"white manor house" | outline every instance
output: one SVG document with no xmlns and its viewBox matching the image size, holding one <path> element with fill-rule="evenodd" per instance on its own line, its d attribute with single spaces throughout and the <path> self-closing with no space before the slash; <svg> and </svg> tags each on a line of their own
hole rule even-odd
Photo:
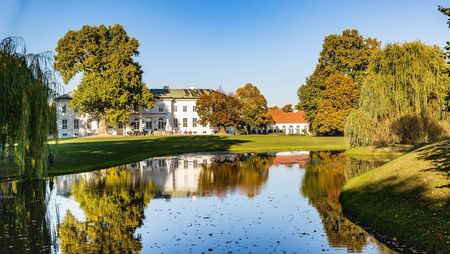
<svg viewBox="0 0 450 254">
<path fill-rule="evenodd" d="M 150 89 L 156 100 L 155 106 L 150 109 L 143 109 L 138 112 L 133 112 L 130 116 L 129 122 L 125 124 L 121 124 L 116 128 L 109 128 L 108 131 L 110 135 L 132 135 L 138 133 L 145 134 L 156 133 L 193 134 L 213 134 L 215 130 L 208 125 L 204 126 L 199 123 L 199 117 L 196 111 L 196 104 L 197 98 L 203 94 L 211 93 L 213 89 L 198 89 L 194 88 L 184 89 L 170 89 L 166 86 L 162 89 Z M 93 118 L 88 115 L 82 115 L 72 110 L 69 106 L 73 93 L 73 91 L 56 98 L 57 121 L 58 137 L 61 138 L 76 137 L 96 135 L 99 127 L 98 119 Z"/>
<path fill-rule="evenodd" d="M 143 109 L 138 112 L 134 112 L 130 115 L 129 122 L 125 124 L 121 124 L 116 128 L 108 128 L 109 135 L 145 135 L 152 134 L 156 135 L 169 134 L 183 134 L 206 135 L 214 134 L 216 130 L 208 125 L 204 126 L 199 123 L 199 118 L 196 108 L 196 101 L 201 95 L 213 92 L 213 89 L 199 89 L 195 88 L 183 89 L 170 89 L 167 85 L 162 89 L 150 89 L 156 100 L 155 106 L 150 109 Z M 74 111 L 69 107 L 74 91 L 56 97 L 57 127 L 59 138 L 79 137 L 96 135 L 99 128 L 99 120 L 88 115 L 83 115 Z M 261 129 L 255 130 L 256 133 L 269 133 L 274 132 L 283 133 L 287 135 L 309 134 L 308 124 L 304 117 L 304 112 L 300 111 L 290 112 L 286 113 L 279 110 L 268 110 L 274 120 L 274 124 Z M 232 128 L 227 128 L 227 133 L 234 133 Z"/>
</svg>

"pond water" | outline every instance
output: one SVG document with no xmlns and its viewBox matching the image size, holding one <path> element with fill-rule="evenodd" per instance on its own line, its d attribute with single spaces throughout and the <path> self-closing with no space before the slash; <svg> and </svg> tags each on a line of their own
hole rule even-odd
<svg viewBox="0 0 450 254">
<path fill-rule="evenodd" d="M 352 252 L 375 253 L 395 253 L 386 246 L 344 216 L 338 198 L 342 187 L 347 180 L 380 165 L 386 161 L 352 159 L 338 152 L 285 152 L 269 154 L 191 154 L 147 159 L 141 162 L 92 172 L 54 177 L 47 180 L 26 182 L 6 181 L 0 182 L 0 253 L 97 253 L 101 252 L 134 253 L 270 253 L 343 253 Z"/>
</svg>

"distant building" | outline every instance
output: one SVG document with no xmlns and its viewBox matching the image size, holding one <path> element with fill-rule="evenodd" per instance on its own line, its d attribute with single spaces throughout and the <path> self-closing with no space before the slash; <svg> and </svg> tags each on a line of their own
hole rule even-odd
<svg viewBox="0 0 450 254">
<path fill-rule="evenodd" d="M 309 123 L 305 120 L 303 111 L 285 112 L 278 109 L 269 109 L 269 114 L 271 115 L 275 125 L 270 126 L 268 129 L 269 132 L 278 132 L 288 134 L 309 134 Z"/>
<path fill-rule="evenodd" d="M 113 135 L 132 135 L 136 133 L 166 132 L 182 134 L 214 134 L 214 129 L 208 125 L 204 126 L 199 123 L 199 117 L 196 111 L 196 101 L 201 95 L 210 93 L 214 90 L 208 89 L 197 89 L 193 88 L 187 89 L 170 89 L 167 86 L 162 89 L 150 89 L 156 100 L 155 106 L 150 109 L 143 109 L 138 112 L 133 112 L 130 117 L 129 122 L 119 124 L 118 128 L 109 128 L 108 132 Z M 56 97 L 58 137 L 63 138 L 96 135 L 99 127 L 97 118 L 87 115 L 83 115 L 70 109 L 69 104 L 75 91 Z"/>
</svg>

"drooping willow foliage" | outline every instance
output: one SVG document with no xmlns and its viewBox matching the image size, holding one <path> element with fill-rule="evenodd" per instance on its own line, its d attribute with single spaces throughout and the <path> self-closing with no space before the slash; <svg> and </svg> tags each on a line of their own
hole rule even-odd
<svg viewBox="0 0 450 254">
<path fill-rule="evenodd" d="M 448 112 L 445 111 L 445 98 L 450 89 L 450 78 L 445 73 L 446 65 L 442 50 L 437 47 L 425 45 L 421 41 L 401 44 L 389 44 L 384 49 L 377 52 L 372 59 L 369 67 L 369 71 L 362 85 L 358 110 L 351 113 L 346 120 L 345 133 L 349 146 L 354 147 L 375 144 L 386 144 L 395 143 L 412 144 L 432 142 L 448 135 L 447 122 L 449 118 Z"/>
<path fill-rule="evenodd" d="M 37 54 L 27 54 L 23 39 L 16 37 L 8 37 L 0 42 L 0 140 L 1 152 L 0 163 L 9 160 L 9 164 L 17 168 L 17 178 L 42 178 L 46 175 L 47 140 L 48 136 L 53 133 L 56 116 L 55 108 L 51 103 L 56 94 L 57 84 L 52 67 L 52 54 L 48 52 Z"/>
</svg>

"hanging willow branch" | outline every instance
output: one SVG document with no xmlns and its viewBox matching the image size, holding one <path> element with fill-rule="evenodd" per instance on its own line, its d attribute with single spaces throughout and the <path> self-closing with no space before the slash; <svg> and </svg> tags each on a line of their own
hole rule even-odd
<svg viewBox="0 0 450 254">
<path fill-rule="evenodd" d="M 40 178 L 45 176 L 46 172 L 47 137 L 55 131 L 53 127 L 56 117 L 54 107 L 51 103 L 55 97 L 58 86 L 52 66 L 53 56 L 49 51 L 39 54 L 27 54 L 24 40 L 19 37 L 8 37 L 0 42 L 0 135 L 1 155 L 0 160 L 8 159 L 17 169 L 17 176 L 21 178 Z"/>
</svg>

